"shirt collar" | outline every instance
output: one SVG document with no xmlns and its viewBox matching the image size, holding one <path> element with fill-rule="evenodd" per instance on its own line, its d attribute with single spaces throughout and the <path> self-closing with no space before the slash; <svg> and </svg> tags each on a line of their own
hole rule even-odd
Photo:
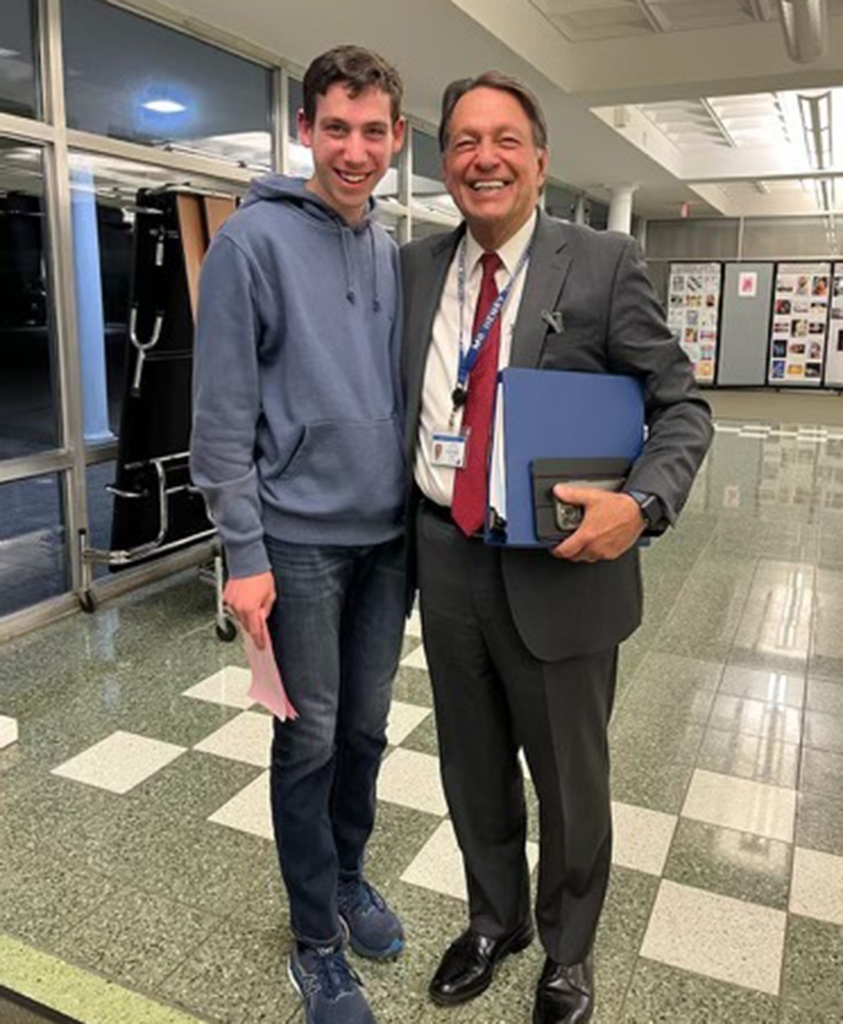
<svg viewBox="0 0 843 1024">
<path fill-rule="evenodd" d="M 508 275 L 512 275 L 516 268 L 519 258 L 530 240 L 535 229 L 538 213 L 535 209 L 531 216 L 520 229 L 497 250 L 499 256 Z M 466 264 L 469 275 L 473 272 L 485 251 L 474 238 L 468 229 L 466 235 Z"/>
</svg>

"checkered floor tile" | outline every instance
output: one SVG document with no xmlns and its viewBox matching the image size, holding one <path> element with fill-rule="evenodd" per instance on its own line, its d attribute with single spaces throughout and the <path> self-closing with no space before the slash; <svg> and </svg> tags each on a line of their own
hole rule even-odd
<svg viewBox="0 0 843 1024">
<path fill-rule="evenodd" d="M 162 768 L 184 753 L 185 748 L 146 737 L 122 731 L 117 731 L 52 770 L 54 775 L 120 794 L 124 794 L 153 775 Z"/>
<path fill-rule="evenodd" d="M 612 879 L 595 952 L 599 1024 L 733 1024 L 837 1024 L 841 1017 L 839 970 L 843 957 L 843 659 L 839 625 L 843 588 L 843 431 L 799 429 L 795 424 L 723 423 L 677 530 L 643 554 L 647 618 L 622 653 L 613 735 L 614 838 Z M 109 643 L 100 643 L 98 615 L 40 632 L 25 652 L 0 648 L 0 707 L 19 723 L 19 742 L 0 750 L 0 928 L 209 1021 L 295 1020 L 299 1005 L 283 974 L 288 909 L 272 840 L 267 767 L 273 720 L 247 700 L 248 673 L 225 663 L 232 650 L 216 642 L 205 598 L 183 581 L 109 612 Z M 409 942 L 402 962 L 382 969 L 359 963 L 380 1024 L 436 1024 L 442 1014 L 425 1003 L 426 982 L 444 946 L 465 925 L 464 874 L 440 782 L 431 694 L 418 615 L 409 620 L 379 785 L 379 811 L 367 869 L 405 921 Z M 502 969 L 494 992 L 457 1012 L 460 1024 L 526 1024 L 542 951 L 537 948 Z M 526 854 L 534 864 L 539 850 L 531 841 Z"/>
</svg>

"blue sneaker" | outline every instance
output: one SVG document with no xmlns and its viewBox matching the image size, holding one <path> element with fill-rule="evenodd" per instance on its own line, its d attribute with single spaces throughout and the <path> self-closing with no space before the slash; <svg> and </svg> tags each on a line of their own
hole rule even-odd
<svg viewBox="0 0 843 1024">
<path fill-rule="evenodd" d="M 390 959 L 400 954 L 404 947 L 404 935 L 401 922 L 382 897 L 369 883 L 362 879 L 340 880 L 338 888 L 338 907 L 341 923 L 352 948 L 358 955 L 371 959 L 380 960 Z"/>
<path fill-rule="evenodd" d="M 348 963 L 341 949 L 332 947 L 322 948 L 296 946 L 289 958 L 288 971 L 291 982 L 303 1001 L 306 1024 L 376 1024 L 375 1018 L 361 989 L 362 982 L 357 974 Z"/>
</svg>

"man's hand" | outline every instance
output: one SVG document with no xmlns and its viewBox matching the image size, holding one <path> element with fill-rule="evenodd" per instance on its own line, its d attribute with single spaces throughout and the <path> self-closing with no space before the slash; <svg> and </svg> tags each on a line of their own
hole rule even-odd
<svg viewBox="0 0 843 1024">
<path fill-rule="evenodd" d="M 276 592 L 273 574 L 268 571 L 257 575 L 241 578 L 229 579 L 224 589 L 223 600 L 242 627 L 251 637 L 258 648 L 263 649 L 268 641 L 268 634 L 266 620 L 276 599 Z"/>
<path fill-rule="evenodd" d="M 577 562 L 592 562 L 616 559 L 630 548 L 638 539 L 646 526 L 637 503 L 629 494 L 584 487 L 574 487 L 558 484 L 554 488 L 554 495 L 566 503 L 584 507 L 584 518 L 577 530 L 550 552 L 555 557 Z"/>
</svg>

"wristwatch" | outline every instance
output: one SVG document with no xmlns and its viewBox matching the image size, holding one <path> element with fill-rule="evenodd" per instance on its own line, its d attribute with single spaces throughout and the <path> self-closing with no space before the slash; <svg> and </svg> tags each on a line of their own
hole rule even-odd
<svg viewBox="0 0 843 1024">
<path fill-rule="evenodd" d="M 656 530 L 664 523 L 664 513 L 661 501 L 656 495 L 639 491 L 631 490 L 626 492 L 638 503 L 639 509 L 647 529 Z"/>
</svg>

